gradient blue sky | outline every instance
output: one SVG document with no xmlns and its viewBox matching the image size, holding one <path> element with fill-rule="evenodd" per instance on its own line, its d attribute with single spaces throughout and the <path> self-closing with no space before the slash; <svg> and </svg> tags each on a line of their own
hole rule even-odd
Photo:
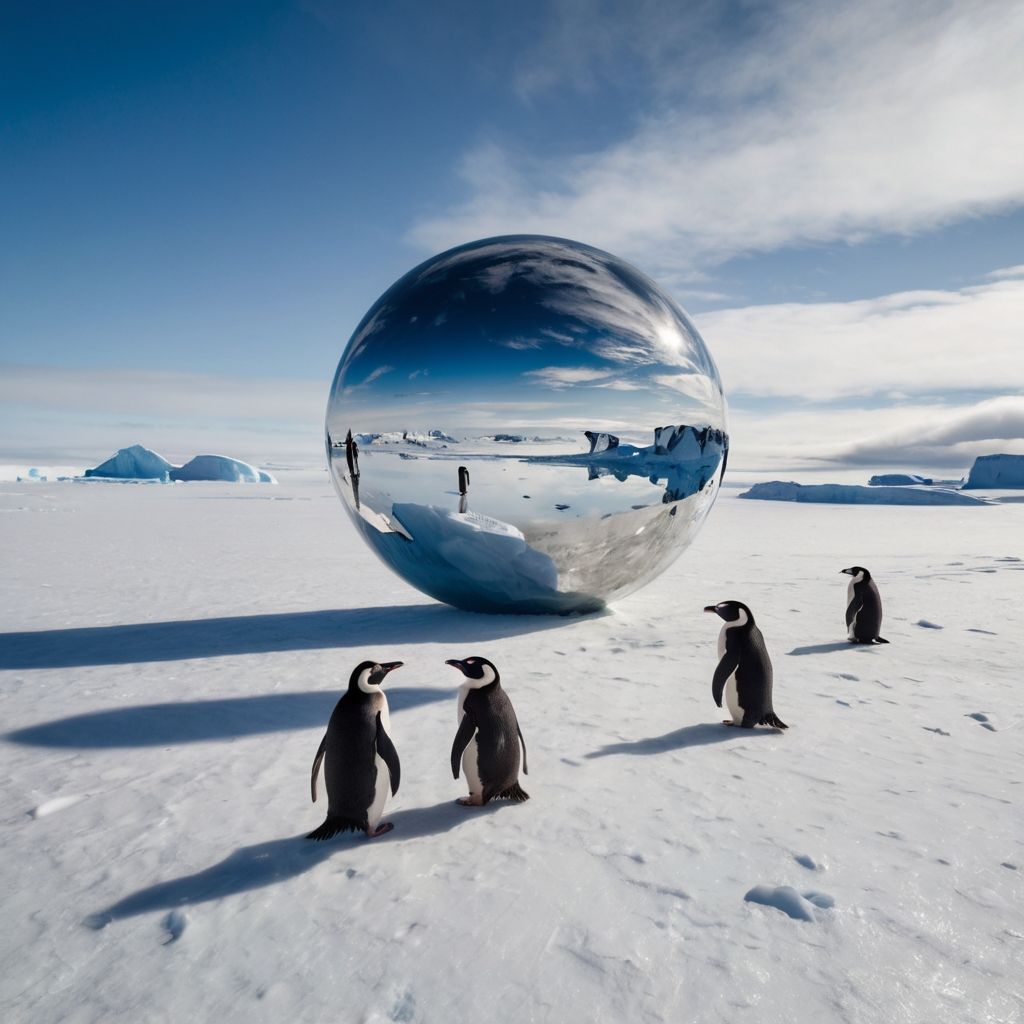
<svg viewBox="0 0 1024 1024">
<path fill-rule="evenodd" d="M 402 273 L 439 249 L 493 233 L 538 232 L 575 238 L 622 255 L 664 285 L 694 316 L 723 373 L 738 443 L 747 435 L 751 464 L 823 459 L 874 465 L 898 446 L 907 465 L 958 466 L 978 451 L 1024 450 L 1024 70 L 1024 12 L 1014 3 L 818 4 L 806 3 L 345 3 L 341 2 L 9 3 L 0 8 L 0 432 L 0 457 L 106 457 L 108 448 L 141 440 L 174 456 L 219 448 L 256 459 L 318 452 L 323 406 L 340 351 L 366 309 Z M 781 456 L 770 436 L 813 436 L 802 451 Z"/>
</svg>

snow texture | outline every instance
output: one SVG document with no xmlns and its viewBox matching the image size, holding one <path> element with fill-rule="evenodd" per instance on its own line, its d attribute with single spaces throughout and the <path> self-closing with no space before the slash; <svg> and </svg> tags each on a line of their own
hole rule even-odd
<svg viewBox="0 0 1024 1024">
<path fill-rule="evenodd" d="M 727 488 L 690 551 L 645 589 L 592 617 L 478 616 L 433 603 L 395 579 L 361 543 L 321 471 L 304 483 L 289 473 L 278 488 L 0 485 L 3 571 L 0 575 L 0 773 L 4 780 L 0 1017 L 15 1024 L 108 1022 L 566 1024 L 899 1024 L 1019 1022 L 1024 1008 L 1024 935 L 1020 652 L 1024 638 L 1024 503 L 994 504 L 981 518 L 970 508 L 844 507 L 738 501 Z M 405 662 L 387 681 L 392 734 L 402 762 L 401 790 L 384 812 L 395 831 L 375 841 L 351 835 L 316 844 L 302 838 L 324 815 L 308 794 L 311 761 L 352 667 L 365 657 Z M 457 677 L 443 660 L 482 653 L 498 664 L 529 748 L 528 803 L 462 809 L 448 761 L 456 724 Z M 775 665 L 774 702 L 789 731 L 725 728 L 710 695 L 719 628 L 701 607 L 731 597 L 752 607 Z M 868 564 L 885 601 L 885 647 L 845 642 L 846 581 L 839 568 Z"/>
<path fill-rule="evenodd" d="M 932 487 L 920 488 L 901 486 L 894 487 L 835 484 L 822 484 L 806 485 L 793 482 L 768 481 L 755 484 L 747 491 L 738 496 L 744 498 L 791 502 L 872 505 L 986 505 L 990 503 L 978 498 L 950 489 Z"/>
<path fill-rule="evenodd" d="M 1024 455 L 995 454 L 978 457 L 973 464 L 967 481 L 964 485 L 965 489 L 984 488 L 988 489 L 1017 488 L 1024 488 Z"/>
</svg>

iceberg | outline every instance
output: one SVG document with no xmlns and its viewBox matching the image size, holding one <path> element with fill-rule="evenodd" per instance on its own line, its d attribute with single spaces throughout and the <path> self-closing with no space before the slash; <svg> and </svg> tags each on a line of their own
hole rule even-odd
<svg viewBox="0 0 1024 1024">
<path fill-rule="evenodd" d="M 95 468 L 85 470 L 84 476 L 119 479 L 151 479 L 167 481 L 171 472 L 175 467 L 160 455 L 140 445 L 133 445 L 127 448 L 120 449 L 115 455 Z"/>
<path fill-rule="evenodd" d="M 921 488 L 902 486 L 893 487 L 831 484 L 803 485 L 795 482 L 770 481 L 756 484 L 749 490 L 740 494 L 740 498 L 815 503 L 891 505 L 988 505 L 992 503 L 979 498 L 964 494 L 957 490 L 933 487 Z"/>
<path fill-rule="evenodd" d="M 277 483 L 276 479 L 269 473 L 240 460 L 218 455 L 199 455 L 183 466 L 175 466 L 158 454 L 140 445 L 134 445 L 120 450 L 112 457 L 98 466 L 84 471 L 84 477 L 127 480 L 188 481 L 209 481 Z"/>
<path fill-rule="evenodd" d="M 275 479 L 268 473 L 260 471 L 251 465 L 236 459 L 224 455 L 197 455 L 183 466 L 170 469 L 170 477 L 171 481 L 211 481 L 255 483 L 263 482 L 276 483 Z"/>
<path fill-rule="evenodd" d="M 1024 455 L 995 454 L 978 457 L 974 463 L 963 489 L 986 488 L 1024 488 Z"/>
<path fill-rule="evenodd" d="M 926 478 L 912 474 L 893 473 L 889 474 L 874 475 L 868 480 L 868 485 L 873 487 L 882 486 L 932 485 L 934 481 L 930 478 Z"/>
</svg>

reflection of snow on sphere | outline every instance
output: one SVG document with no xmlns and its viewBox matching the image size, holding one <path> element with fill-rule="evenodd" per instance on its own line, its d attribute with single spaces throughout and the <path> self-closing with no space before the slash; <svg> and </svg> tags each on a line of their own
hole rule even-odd
<svg viewBox="0 0 1024 1024">
<path fill-rule="evenodd" d="M 563 612 L 592 610 L 641 586 L 666 569 L 692 540 L 717 496 L 728 453 L 724 396 L 716 367 L 688 316 L 654 282 L 618 258 L 580 243 L 539 236 L 507 236 L 470 243 L 433 257 L 404 276 L 372 306 L 350 339 L 336 372 L 327 410 L 327 450 L 333 484 L 360 533 L 382 560 L 418 589 L 452 605 L 487 612 Z"/>
</svg>

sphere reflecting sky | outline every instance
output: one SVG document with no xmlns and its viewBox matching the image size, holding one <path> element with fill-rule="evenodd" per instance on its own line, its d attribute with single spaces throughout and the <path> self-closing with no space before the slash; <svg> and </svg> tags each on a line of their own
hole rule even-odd
<svg viewBox="0 0 1024 1024">
<path fill-rule="evenodd" d="M 716 498 L 728 452 L 724 398 L 717 370 L 696 328 L 678 305 L 644 274 L 609 254 L 574 241 L 540 236 L 507 236 L 472 242 L 435 256 L 401 278 L 370 309 L 347 344 L 333 382 L 326 417 L 328 459 L 334 486 L 362 536 L 386 563 L 424 593 L 460 607 L 489 612 L 588 612 L 643 585 L 670 565 L 690 542 Z"/>
</svg>

